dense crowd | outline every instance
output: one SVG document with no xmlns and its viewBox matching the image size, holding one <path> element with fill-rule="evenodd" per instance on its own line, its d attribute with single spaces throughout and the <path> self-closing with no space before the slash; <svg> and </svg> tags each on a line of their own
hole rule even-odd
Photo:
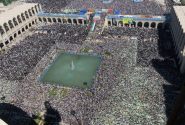
<svg viewBox="0 0 185 125">
<path fill-rule="evenodd" d="M 0 77 L 4 77 L 10 80 L 20 80 L 24 78 L 35 66 L 38 62 L 49 50 L 56 42 L 62 42 L 74 44 L 82 44 L 82 42 L 86 37 L 88 32 L 86 32 L 85 27 L 81 26 L 64 25 L 58 24 L 54 24 L 56 25 L 51 25 L 43 26 L 37 29 L 35 34 L 31 36 L 26 37 L 23 41 L 20 42 L 20 44 L 16 45 L 12 48 L 5 54 L 4 55 L 0 55 Z"/>
<path fill-rule="evenodd" d="M 102 35 L 98 34 L 98 37 L 91 37 L 92 33 L 88 34 L 84 26 L 79 26 L 54 24 L 52 25 L 40 26 L 34 30 L 33 29 L 34 35 L 26 37 L 20 44 L 15 46 L 5 54 L 0 56 L 0 77 L 4 77 L 10 80 L 22 80 L 20 86 L 18 95 L 20 96 L 20 105 L 29 112 L 41 110 L 44 101 L 50 100 L 52 105 L 61 113 L 64 120 L 72 118 L 69 113 L 71 109 L 72 109 L 79 113 L 78 118 L 79 120 L 81 116 L 87 125 L 92 121 L 96 124 L 105 124 L 108 122 L 104 119 L 108 111 L 112 116 L 116 115 L 115 119 L 116 123 L 111 124 L 122 124 L 126 121 L 135 124 L 139 123 L 142 124 L 148 123 L 153 124 L 164 118 L 163 105 L 164 99 L 162 89 L 164 84 L 180 82 L 181 79 L 178 73 L 174 68 L 174 63 L 169 63 L 160 51 L 159 45 L 166 46 L 165 37 L 160 41 L 160 33 L 155 29 L 131 28 L 122 28 L 124 27 L 110 28 L 105 30 Z M 53 53 L 45 54 L 50 51 L 58 53 L 57 49 L 65 51 L 81 52 L 85 48 L 93 49 L 93 53 L 100 54 L 102 57 L 102 62 L 92 87 L 88 90 L 83 91 L 74 89 L 70 94 L 60 98 L 57 97 L 59 93 L 55 95 L 49 95 L 53 89 L 57 91 L 61 91 L 61 88 L 57 86 L 53 86 L 38 84 L 36 80 L 40 74 L 37 70 L 45 68 L 49 63 L 50 57 L 54 57 Z M 150 104 L 149 108 L 145 106 L 142 112 L 140 110 L 145 103 Z M 140 95 L 146 97 L 141 99 L 138 97 L 140 92 L 146 92 Z M 154 119 L 146 119 L 145 113 Z M 144 117 L 134 113 L 138 110 Z M 164 90 L 165 96 L 169 94 L 168 90 Z M 171 57 L 170 52 L 167 57 Z M 165 103 L 169 103 L 168 98 Z M 172 98 L 170 103 L 174 102 Z M 157 116 L 163 114 L 160 118 Z M 170 92 L 170 96 L 174 96 Z M 125 111 L 128 107 L 129 111 Z M 121 112 L 126 114 L 118 114 Z M 139 104 L 134 103 L 139 101 Z M 132 110 L 135 110 L 133 114 Z M 97 117 L 101 117 L 98 120 Z M 133 119 L 127 119 L 133 117 Z"/>
<path fill-rule="evenodd" d="M 47 12 L 54 12 L 58 13 L 65 9 L 80 9 L 85 8 L 104 9 L 116 9 L 121 11 L 123 15 L 124 14 L 135 14 L 146 15 L 161 15 L 165 13 L 165 7 L 158 2 L 159 1 L 144 0 L 143 2 L 139 3 L 135 3 L 131 0 L 115 0 L 110 4 L 105 4 L 101 1 L 103 0 L 65 0 L 58 0 L 54 2 L 53 1 L 37 0 L 27 0 L 27 2 L 36 2 L 41 4 L 44 11 Z"/>
</svg>

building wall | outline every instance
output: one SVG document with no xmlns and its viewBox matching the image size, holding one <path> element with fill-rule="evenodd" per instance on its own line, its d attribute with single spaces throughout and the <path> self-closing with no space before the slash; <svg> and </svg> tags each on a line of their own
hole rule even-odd
<svg viewBox="0 0 185 125">
<path fill-rule="evenodd" d="M 37 13 L 41 11 L 42 11 L 40 3 L 36 5 L 31 6 L 33 7 L 27 9 L 27 11 L 26 11 L 14 16 L 11 20 L 9 20 L 0 23 L 4 25 L 0 25 L 0 51 L 6 49 L 18 36 L 22 35 L 22 33 L 26 31 L 32 27 L 33 25 L 37 24 L 38 20 Z"/>
<path fill-rule="evenodd" d="M 170 25 L 171 31 L 173 38 L 175 48 L 175 52 L 177 56 L 178 62 L 180 68 L 180 72 L 183 73 L 185 73 L 185 32 L 184 32 L 179 19 L 181 18 L 182 21 L 183 19 L 185 23 L 185 18 L 181 17 L 177 17 L 176 13 L 174 9 L 172 9 L 171 12 L 171 21 Z"/>
</svg>

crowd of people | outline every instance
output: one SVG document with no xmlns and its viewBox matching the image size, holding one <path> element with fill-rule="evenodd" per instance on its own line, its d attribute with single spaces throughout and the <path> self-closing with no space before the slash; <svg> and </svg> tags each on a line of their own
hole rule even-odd
<svg viewBox="0 0 185 125">
<path fill-rule="evenodd" d="M 134 0 L 115 0 L 110 4 L 105 4 L 101 1 L 103 0 L 58 0 L 54 2 L 52 1 L 46 0 L 48 1 L 42 0 L 27 0 L 27 2 L 34 2 L 39 3 L 41 4 L 43 9 L 45 12 L 49 12 L 60 13 L 62 10 L 67 9 L 80 9 L 84 8 L 89 9 L 87 8 L 100 9 L 116 9 L 121 11 L 123 15 L 124 14 L 129 14 L 134 15 L 132 14 L 149 15 L 160 15 L 164 14 L 166 10 L 165 9 L 164 5 L 161 5 L 158 1 L 144 0 L 144 1 L 140 3 L 136 3 L 132 1 Z"/>
<path fill-rule="evenodd" d="M 41 58 L 42 60 L 42 58 L 56 42 L 62 42 L 74 44 L 82 44 L 86 37 L 88 32 L 87 33 L 84 26 L 63 25 L 59 24 L 53 24 L 55 25 L 51 25 L 43 26 L 35 30 L 33 35 L 27 37 L 17 45 L 10 49 L 6 54 L 0 55 L 0 76 L 6 78 L 10 80 L 20 80 L 24 78 L 36 65 Z"/>
</svg>

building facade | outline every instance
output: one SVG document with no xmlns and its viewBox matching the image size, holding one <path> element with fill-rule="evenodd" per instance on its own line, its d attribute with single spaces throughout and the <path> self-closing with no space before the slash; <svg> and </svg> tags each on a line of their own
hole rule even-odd
<svg viewBox="0 0 185 125">
<path fill-rule="evenodd" d="M 42 10 L 40 4 L 32 3 L 25 3 L 14 7 L 4 12 L 0 13 L 0 50 L 6 49 L 11 43 L 12 41 L 24 32 L 31 28 L 32 26 L 36 24 L 38 20 L 37 13 L 41 11 Z"/>
<path fill-rule="evenodd" d="M 171 31 L 173 38 L 175 48 L 176 56 L 177 54 L 178 63 L 180 68 L 180 72 L 183 73 L 185 73 L 185 6 L 173 6 L 172 10 L 171 11 L 171 21 L 170 25 Z"/>
</svg>

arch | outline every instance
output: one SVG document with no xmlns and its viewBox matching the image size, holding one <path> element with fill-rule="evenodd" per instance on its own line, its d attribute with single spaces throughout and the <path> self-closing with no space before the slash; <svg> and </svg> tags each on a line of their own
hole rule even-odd
<svg viewBox="0 0 185 125">
<path fill-rule="evenodd" d="M 35 14 L 34 8 L 33 7 L 31 10 L 33 14 L 34 16 Z"/>
<path fill-rule="evenodd" d="M 36 4 L 35 7 L 34 7 L 36 11 L 37 14 L 38 12 L 38 10 Z"/>
<path fill-rule="evenodd" d="M 9 31 L 9 28 L 7 23 L 4 23 L 3 25 L 6 32 Z"/>
<path fill-rule="evenodd" d="M 18 35 L 22 34 L 21 33 L 20 29 L 18 32 Z"/>
<path fill-rule="evenodd" d="M 36 24 L 35 23 L 35 21 L 32 21 L 32 25 Z"/>
<path fill-rule="evenodd" d="M 61 19 L 60 18 L 56 19 L 59 20 L 57 21 L 61 23 Z"/>
<path fill-rule="evenodd" d="M 131 27 L 136 27 L 136 22 L 134 20 L 131 25 Z"/>
<path fill-rule="evenodd" d="M 64 17 L 62 20 L 64 24 L 68 22 L 67 21 Z"/>
<path fill-rule="evenodd" d="M 32 26 L 30 22 L 29 25 L 30 28 Z"/>
<path fill-rule="evenodd" d="M 56 23 L 56 18 L 51 19 L 54 20 L 52 21 Z"/>
<path fill-rule="evenodd" d="M 117 26 L 117 20 L 114 18 L 112 18 L 112 24 L 113 26 Z"/>
<path fill-rule="evenodd" d="M 123 26 L 123 22 L 121 21 L 119 21 L 118 25 L 121 26 Z"/>
<path fill-rule="evenodd" d="M 17 20 L 15 19 L 17 18 L 13 18 L 13 22 L 16 27 L 18 24 Z"/>
<path fill-rule="evenodd" d="M 16 38 L 17 37 L 17 33 L 14 33 L 14 38 Z"/>
<path fill-rule="evenodd" d="M 22 32 L 26 31 L 24 30 L 26 29 L 22 28 Z"/>
<path fill-rule="evenodd" d="M 68 22 L 70 24 L 72 24 L 72 21 L 69 17 Z"/>
<path fill-rule="evenodd" d="M 73 19 L 73 24 L 76 24 L 77 26 L 77 20 L 75 19 Z"/>
<path fill-rule="evenodd" d="M 79 24 L 82 24 L 82 19 L 78 19 Z"/>
<path fill-rule="evenodd" d="M 143 23 L 142 22 L 138 22 L 137 26 L 140 27 L 142 27 Z"/>
<path fill-rule="evenodd" d="M 41 7 L 39 3 L 38 6 L 39 11 L 41 11 Z"/>
<path fill-rule="evenodd" d="M 13 24 L 11 20 L 8 21 L 9 26 L 11 29 L 14 28 Z"/>
<path fill-rule="evenodd" d="M 25 14 L 21 13 L 21 17 L 24 22 L 26 20 L 24 15 Z"/>
<path fill-rule="evenodd" d="M 13 37 L 11 35 L 9 39 L 11 42 L 13 39 Z"/>
<path fill-rule="evenodd" d="M 148 28 L 149 26 L 149 22 L 145 22 L 144 25 L 144 27 Z"/>
<path fill-rule="evenodd" d="M 43 21 L 43 22 L 47 22 L 46 18 L 44 16 Z"/>
<path fill-rule="evenodd" d="M 87 20 L 84 20 L 84 24 L 86 25 L 87 24 Z"/>
<path fill-rule="evenodd" d="M 28 20 L 29 18 L 29 16 L 27 11 L 25 11 L 25 15 Z"/>
<path fill-rule="evenodd" d="M 28 10 L 29 16 L 32 16 L 32 13 L 30 9 Z"/>
<path fill-rule="evenodd" d="M 42 22 L 42 20 L 39 16 L 39 21 Z"/>
<path fill-rule="evenodd" d="M 111 21 L 108 21 L 108 26 L 111 26 Z"/>
<path fill-rule="evenodd" d="M 28 29 L 28 25 L 26 25 L 25 27 L 26 31 Z"/>
<path fill-rule="evenodd" d="M 5 45 L 9 44 L 9 41 L 7 39 L 5 42 Z"/>
<path fill-rule="evenodd" d="M 20 15 L 18 15 L 17 18 L 18 22 L 21 23 L 22 23 Z"/>
<path fill-rule="evenodd" d="M 156 26 L 156 23 L 154 22 L 152 22 L 150 27 L 153 28 L 157 27 Z"/>
<path fill-rule="evenodd" d="M 47 21 L 51 23 L 52 22 L 51 18 L 46 18 L 49 20 Z"/>
<path fill-rule="evenodd" d="M 157 28 L 158 29 L 162 29 L 162 25 L 164 25 L 162 23 L 158 23 Z"/>
<path fill-rule="evenodd" d="M 3 48 L 4 46 L 4 44 L 2 43 L 0 43 L 0 48 Z"/>
<path fill-rule="evenodd" d="M 0 26 L 0 33 L 2 36 L 5 32 L 2 26 Z"/>
<path fill-rule="evenodd" d="M 125 27 L 129 27 L 129 24 L 127 23 L 124 24 Z"/>
</svg>

